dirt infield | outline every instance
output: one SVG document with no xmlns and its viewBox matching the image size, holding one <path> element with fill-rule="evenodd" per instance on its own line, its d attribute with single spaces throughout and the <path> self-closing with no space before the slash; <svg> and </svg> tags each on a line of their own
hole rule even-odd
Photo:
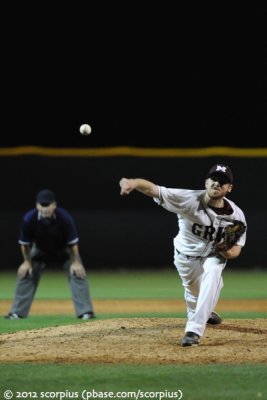
<svg viewBox="0 0 267 400">
<path fill-rule="evenodd" d="M 232 319 L 224 320 L 222 325 L 214 326 L 208 326 L 200 346 L 186 348 L 180 347 L 180 341 L 184 333 L 185 319 L 156 317 L 152 318 L 123 318 L 97 319 L 79 324 L 4 334 L 0 335 L 0 362 L 67 363 L 77 363 L 92 364 L 97 363 L 120 364 L 211 364 L 218 363 L 231 364 L 254 363 L 267 363 L 267 318 L 238 320 Z M 94 302 L 97 315 L 103 313 L 138 312 L 161 312 L 184 311 L 184 304 L 180 301 L 155 301 L 151 300 L 133 301 L 99 301 Z M 32 314 L 68 314 L 74 310 L 71 301 L 41 301 L 35 300 L 32 309 Z M 222 301 L 218 304 L 217 311 L 267 311 L 267 300 L 256 301 L 232 302 Z M 9 303 L 2 303 L 1 307 L 8 309 Z"/>
</svg>

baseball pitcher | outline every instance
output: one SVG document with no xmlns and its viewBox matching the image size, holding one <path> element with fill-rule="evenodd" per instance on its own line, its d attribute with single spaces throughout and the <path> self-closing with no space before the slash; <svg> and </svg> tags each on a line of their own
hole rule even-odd
<svg viewBox="0 0 267 400">
<path fill-rule="evenodd" d="M 153 198 L 155 202 L 171 212 L 177 214 L 178 226 L 178 233 L 174 239 L 174 263 L 181 278 L 184 289 L 184 294 L 187 310 L 187 321 L 185 329 L 185 334 L 181 342 L 182 346 L 192 346 L 200 344 L 200 338 L 204 333 L 207 323 L 218 324 L 222 322 L 221 317 L 214 311 L 223 285 L 222 272 L 226 265 L 227 260 L 238 257 L 246 241 L 246 221 L 243 211 L 232 201 L 225 197 L 233 190 L 233 174 L 229 166 L 222 164 L 215 164 L 209 171 L 205 180 L 205 190 L 195 190 L 168 188 L 157 185 L 145 179 L 130 179 L 124 178 L 120 179 L 121 195 L 127 195 L 135 190 Z"/>
</svg>

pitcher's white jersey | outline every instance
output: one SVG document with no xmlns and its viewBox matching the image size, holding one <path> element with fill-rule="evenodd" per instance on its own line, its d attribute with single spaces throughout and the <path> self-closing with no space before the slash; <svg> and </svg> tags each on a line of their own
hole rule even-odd
<svg viewBox="0 0 267 400">
<path fill-rule="evenodd" d="M 206 257 L 212 253 L 215 245 L 223 236 L 224 228 L 235 220 L 240 220 L 246 224 L 245 216 L 241 209 L 232 201 L 225 199 L 230 205 L 233 211 L 230 215 L 219 215 L 210 208 L 205 205 L 203 201 L 205 190 L 175 189 L 158 186 L 160 194 L 159 199 L 154 198 L 154 201 L 169 211 L 177 214 L 178 220 L 178 233 L 174 240 L 174 246 L 180 252 L 188 256 L 201 257 Z M 245 246 L 246 236 L 245 232 L 236 244 L 241 246 Z"/>
</svg>

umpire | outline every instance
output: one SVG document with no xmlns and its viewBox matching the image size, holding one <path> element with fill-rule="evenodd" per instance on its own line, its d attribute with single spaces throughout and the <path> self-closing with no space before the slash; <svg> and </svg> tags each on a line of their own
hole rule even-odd
<svg viewBox="0 0 267 400">
<path fill-rule="evenodd" d="M 27 212 L 23 218 L 20 231 L 19 241 L 24 262 L 18 267 L 18 277 L 15 292 L 15 297 L 10 312 L 4 317 L 10 319 L 24 318 L 28 316 L 43 270 L 48 266 L 62 266 L 66 270 L 77 317 L 86 320 L 95 317 L 85 270 L 80 257 L 78 245 L 79 240 L 76 227 L 73 218 L 68 211 L 63 208 L 57 206 L 57 204 L 54 192 L 48 189 L 44 189 L 37 193 L 36 200 L 36 207 Z"/>
</svg>

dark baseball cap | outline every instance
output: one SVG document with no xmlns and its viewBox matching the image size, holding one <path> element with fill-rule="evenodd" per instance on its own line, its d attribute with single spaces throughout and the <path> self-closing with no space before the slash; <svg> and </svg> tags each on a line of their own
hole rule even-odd
<svg viewBox="0 0 267 400">
<path fill-rule="evenodd" d="M 226 181 L 232 184 L 233 182 L 233 175 L 232 171 L 230 167 L 224 164 L 215 164 L 217 165 L 212 166 L 207 175 L 206 178 L 208 178 L 213 175 L 219 175 L 224 177 Z"/>
<path fill-rule="evenodd" d="M 48 189 L 44 189 L 44 190 L 39 191 L 36 196 L 36 202 L 39 203 L 48 205 L 56 201 L 54 192 Z"/>
</svg>

